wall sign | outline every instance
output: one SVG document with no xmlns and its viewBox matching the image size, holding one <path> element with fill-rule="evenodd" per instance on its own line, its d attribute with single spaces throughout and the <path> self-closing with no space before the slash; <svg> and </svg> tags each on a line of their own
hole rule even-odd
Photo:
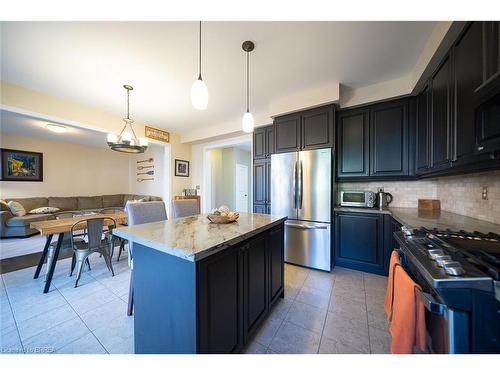
<svg viewBox="0 0 500 375">
<path fill-rule="evenodd" d="M 145 126 L 145 136 L 148 138 L 156 140 L 167 143 L 169 143 L 170 136 L 169 132 L 159 129 L 154 128 L 147 126 Z"/>
<path fill-rule="evenodd" d="M 38 182 L 43 181 L 43 153 L 25 151 L 8 149 L 1 148 L 0 151 L 1 179 L 3 181 L 15 181 Z"/>
</svg>

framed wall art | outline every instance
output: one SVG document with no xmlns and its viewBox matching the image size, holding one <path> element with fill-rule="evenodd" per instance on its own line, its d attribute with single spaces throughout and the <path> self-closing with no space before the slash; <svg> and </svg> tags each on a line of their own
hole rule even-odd
<svg viewBox="0 0 500 375">
<path fill-rule="evenodd" d="M 189 161 L 175 159 L 175 176 L 184 177 L 189 177 Z"/>
<path fill-rule="evenodd" d="M 0 160 L 1 170 L 0 179 L 3 181 L 15 181 L 38 182 L 43 181 L 43 154 L 38 152 L 34 152 L 8 149 L 0 148 Z"/>
</svg>

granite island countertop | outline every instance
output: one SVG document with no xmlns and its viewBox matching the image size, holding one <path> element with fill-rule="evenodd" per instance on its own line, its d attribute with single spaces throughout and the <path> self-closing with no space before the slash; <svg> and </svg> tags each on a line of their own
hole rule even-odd
<svg viewBox="0 0 500 375">
<path fill-rule="evenodd" d="M 241 213 L 237 222 L 226 224 L 213 224 L 207 219 L 205 214 L 125 227 L 120 227 L 112 231 L 114 235 L 159 251 L 191 261 L 197 261 L 264 231 L 285 221 L 286 217 L 275 216 L 263 214 L 247 213 Z"/>
<path fill-rule="evenodd" d="M 333 209 L 336 211 L 368 213 L 389 214 L 401 224 L 414 228 L 426 227 L 430 229 L 437 228 L 441 230 L 449 229 L 455 231 L 464 230 L 470 232 L 478 231 L 484 233 L 500 233 L 500 225 L 486 221 L 446 211 L 423 211 L 416 208 L 409 208 L 389 207 L 382 211 L 376 208 L 350 207 L 345 207 L 337 206 Z"/>
</svg>

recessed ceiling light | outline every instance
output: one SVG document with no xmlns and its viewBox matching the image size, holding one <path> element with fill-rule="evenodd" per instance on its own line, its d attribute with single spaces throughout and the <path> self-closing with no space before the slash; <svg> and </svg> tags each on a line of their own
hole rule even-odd
<svg viewBox="0 0 500 375">
<path fill-rule="evenodd" d="M 67 130 L 65 126 L 52 124 L 47 124 L 46 126 L 48 130 L 49 130 L 56 133 L 63 133 Z"/>
</svg>

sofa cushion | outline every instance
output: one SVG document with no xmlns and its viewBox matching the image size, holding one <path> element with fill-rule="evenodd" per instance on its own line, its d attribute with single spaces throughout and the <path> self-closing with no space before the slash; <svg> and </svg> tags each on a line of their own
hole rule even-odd
<svg viewBox="0 0 500 375">
<path fill-rule="evenodd" d="M 55 207 L 39 207 L 28 212 L 31 214 L 39 214 L 54 213 L 60 211 L 60 209 Z"/>
<path fill-rule="evenodd" d="M 24 207 L 27 212 L 31 211 L 33 209 L 41 207 L 49 206 L 48 201 L 48 199 L 43 197 L 37 197 L 33 198 L 17 198 L 7 199 L 7 201 L 11 201 L 10 200 L 18 202 Z"/>
<path fill-rule="evenodd" d="M 16 201 L 9 201 L 7 205 L 10 210 L 11 214 L 17 217 L 21 217 L 26 215 L 26 210 L 21 203 L 20 203 Z"/>
<path fill-rule="evenodd" d="M 47 220 L 54 219 L 54 215 L 50 214 L 29 214 L 24 216 L 18 217 L 13 217 L 7 220 L 6 221 L 6 225 L 10 227 L 17 227 L 28 226 L 33 222 Z"/>
<path fill-rule="evenodd" d="M 90 209 L 103 208 L 103 200 L 102 196 L 92 196 L 88 197 L 77 197 L 78 203 L 78 209 Z"/>
<path fill-rule="evenodd" d="M 111 207 L 123 207 L 124 205 L 123 198 L 124 194 L 117 194 L 113 195 L 106 195 L 102 196 L 102 204 L 104 208 Z"/>
<path fill-rule="evenodd" d="M 48 199 L 49 203 L 44 206 L 56 207 L 60 209 L 62 211 L 71 211 L 78 210 L 78 202 L 77 197 L 49 197 Z"/>
</svg>

